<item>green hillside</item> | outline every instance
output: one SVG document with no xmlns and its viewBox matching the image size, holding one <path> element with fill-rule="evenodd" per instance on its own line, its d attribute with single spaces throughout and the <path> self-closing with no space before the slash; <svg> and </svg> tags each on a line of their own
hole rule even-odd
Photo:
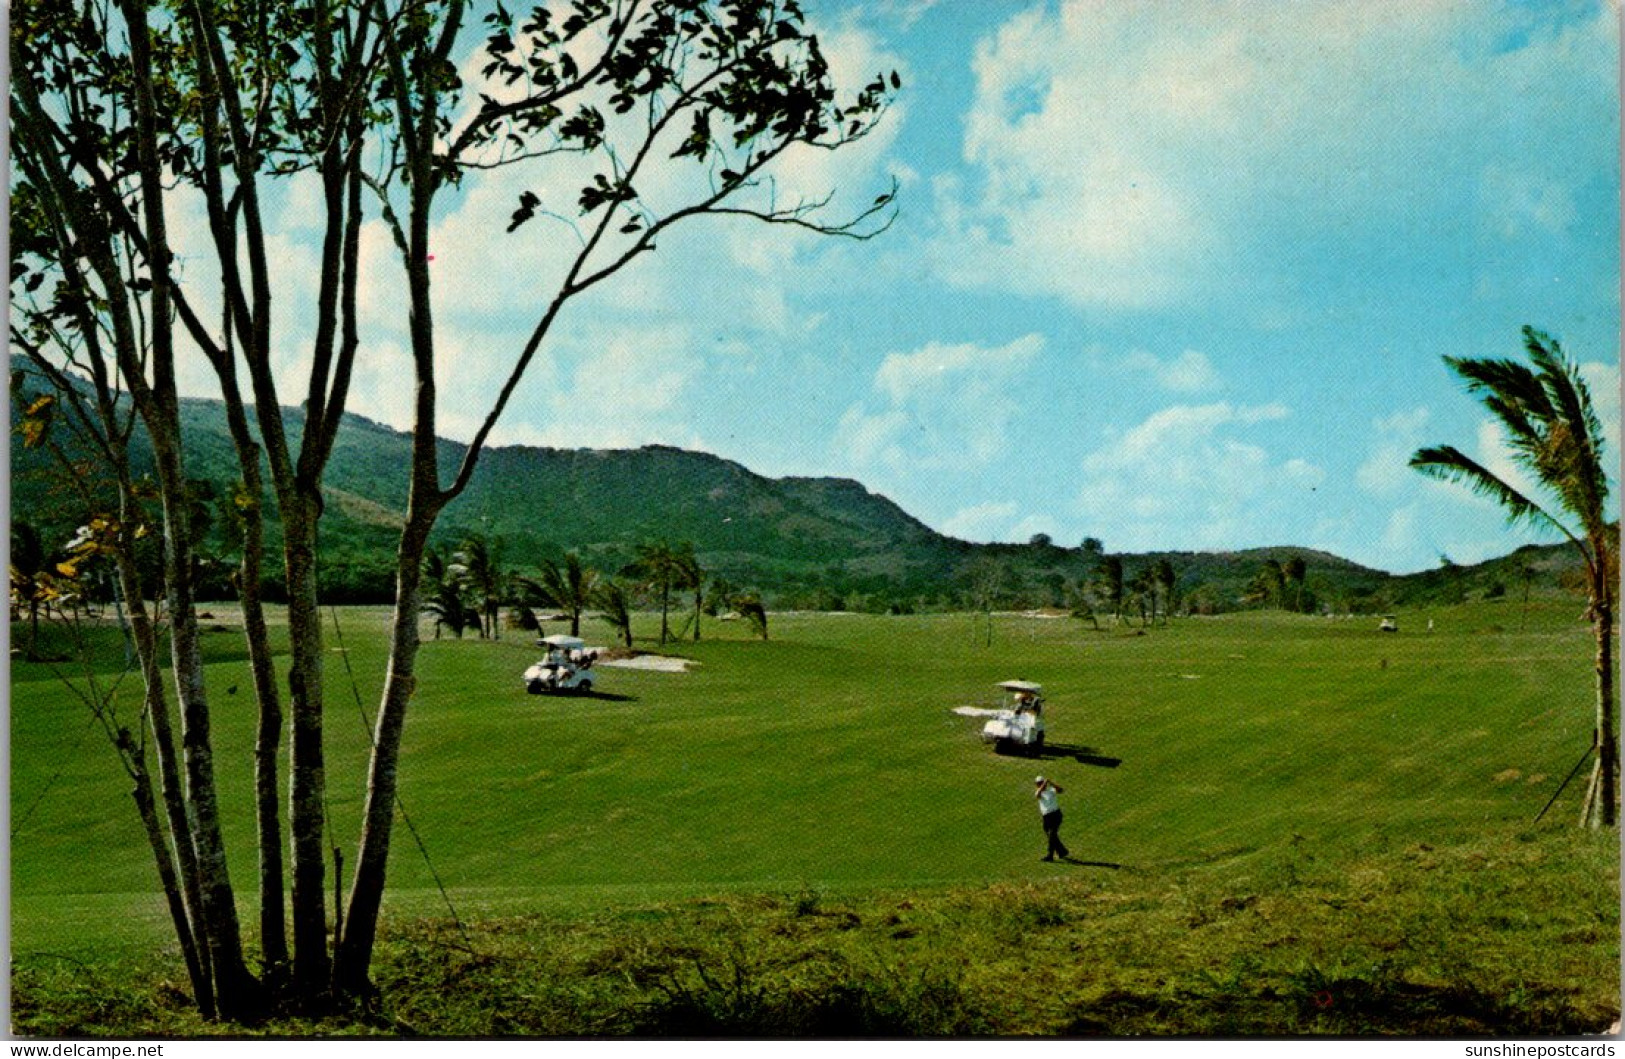
<svg viewBox="0 0 1625 1059">
<path fill-rule="evenodd" d="M 436 539 L 450 545 L 475 532 L 500 542 L 505 563 L 521 572 L 575 549 L 600 570 L 617 571 L 629 562 L 642 541 L 692 542 L 706 571 L 763 591 L 770 606 L 782 609 L 901 611 L 956 609 L 965 606 L 966 566 L 987 559 L 1004 567 L 994 605 L 1004 610 L 1072 606 L 1095 573 L 1098 555 L 1040 539 L 1028 544 L 975 544 L 943 536 L 856 481 L 836 478 L 767 478 L 715 455 L 655 445 L 633 450 L 567 450 L 521 446 L 494 447 L 485 452 L 466 492 L 442 514 Z M 1477 567 L 1447 567 L 1401 578 L 1315 550 L 1281 546 L 1237 551 L 1121 554 L 1126 578 L 1165 558 L 1176 570 L 1175 609 L 1215 613 L 1236 609 L 1264 562 L 1302 558 L 1308 569 L 1302 599 L 1305 609 L 1372 612 L 1421 602 L 1450 603 L 1483 596 L 1521 598 L 1527 566 L 1531 591 L 1554 591 L 1575 565 L 1564 547 L 1534 547 Z M 332 602 L 384 602 L 392 598 L 395 537 L 406 504 L 409 435 L 351 414 L 340 432 L 326 477 L 322 546 L 324 592 Z M 197 506 L 208 513 L 207 544 L 221 557 L 214 592 L 229 596 L 225 575 L 235 551 L 223 502 L 237 476 L 235 458 L 218 401 L 184 401 L 187 471 L 198 487 Z M 17 447 L 13 450 L 13 516 L 68 535 L 84 519 L 83 504 L 61 486 L 62 468 L 43 450 Z M 442 476 L 449 481 L 466 450 L 460 443 L 441 441 Z M 138 470 L 150 467 L 150 451 L 138 432 L 133 448 Z M 297 409 L 284 412 L 295 444 L 303 421 Z M 56 434 L 70 456 L 81 455 L 65 430 Z M 278 526 L 269 526 L 272 557 L 280 550 Z M 278 596 L 274 567 L 269 595 Z"/>
</svg>

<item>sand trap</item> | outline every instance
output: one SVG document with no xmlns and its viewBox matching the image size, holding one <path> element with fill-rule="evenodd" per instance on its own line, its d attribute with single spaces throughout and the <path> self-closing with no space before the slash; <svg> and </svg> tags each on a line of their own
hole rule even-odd
<svg viewBox="0 0 1625 1059">
<path fill-rule="evenodd" d="M 964 716 L 979 717 L 999 717 L 1010 714 L 1010 710 L 992 709 L 969 706 L 960 706 L 952 709 L 953 713 Z"/>
<path fill-rule="evenodd" d="M 614 659 L 603 659 L 596 662 L 595 667 L 621 668 L 680 673 L 685 672 L 691 667 L 700 664 L 692 660 L 674 657 L 654 655 L 639 655 L 630 658 Z"/>
</svg>

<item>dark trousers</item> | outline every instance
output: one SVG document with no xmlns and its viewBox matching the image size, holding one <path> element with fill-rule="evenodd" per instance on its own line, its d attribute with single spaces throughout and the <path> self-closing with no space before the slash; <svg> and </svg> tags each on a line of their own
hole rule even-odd
<svg viewBox="0 0 1625 1059">
<path fill-rule="evenodd" d="M 1058 809 L 1042 815 L 1042 823 L 1048 842 L 1048 848 L 1047 857 L 1058 857 L 1065 858 L 1069 856 L 1069 852 L 1059 837 L 1059 830 L 1061 826 L 1063 817 L 1062 811 Z"/>
</svg>

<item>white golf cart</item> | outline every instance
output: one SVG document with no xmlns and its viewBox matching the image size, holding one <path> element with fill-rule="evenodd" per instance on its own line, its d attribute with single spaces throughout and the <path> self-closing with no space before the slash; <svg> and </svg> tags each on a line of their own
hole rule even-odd
<svg viewBox="0 0 1625 1059">
<path fill-rule="evenodd" d="M 525 671 L 523 678 L 527 691 L 531 694 L 545 694 L 567 692 L 586 695 L 591 692 L 596 679 L 592 666 L 597 653 L 585 651 L 585 642 L 577 637 L 565 635 L 554 635 L 538 640 L 538 645 L 547 648 L 547 656 Z"/>
<path fill-rule="evenodd" d="M 1025 681 L 1011 680 L 995 685 L 1010 694 L 1010 707 L 997 712 L 983 727 L 981 737 L 984 742 L 992 743 L 997 753 L 1037 754 L 1044 744 L 1043 702 L 1041 685 Z"/>
</svg>

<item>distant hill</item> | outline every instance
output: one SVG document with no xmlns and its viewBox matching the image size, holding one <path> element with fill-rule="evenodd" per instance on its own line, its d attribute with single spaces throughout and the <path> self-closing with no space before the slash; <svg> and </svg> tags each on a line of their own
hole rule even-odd
<svg viewBox="0 0 1625 1059">
<path fill-rule="evenodd" d="M 1006 568 L 1001 606 L 1067 606 L 1075 585 L 1092 577 L 1099 556 L 1040 540 L 1027 544 L 977 544 L 944 536 L 854 480 L 835 478 L 767 478 L 715 455 L 652 444 L 636 450 L 567 450 L 522 446 L 491 447 L 483 456 L 466 492 L 442 514 L 435 539 L 448 545 L 475 531 L 501 543 L 505 563 L 523 571 L 575 549 L 597 568 L 614 572 L 630 562 L 640 541 L 692 542 L 704 568 L 737 584 L 760 588 L 776 607 L 885 610 L 962 606 L 963 572 L 975 559 L 992 559 Z M 1565 547 L 1532 547 L 1478 566 L 1445 568 L 1399 577 L 1312 549 L 1280 546 L 1223 552 L 1163 552 L 1121 556 L 1127 575 L 1165 558 L 1178 573 L 1177 595 L 1182 605 L 1211 612 L 1234 609 L 1264 562 L 1300 557 L 1307 565 L 1306 598 L 1337 609 L 1378 610 L 1415 602 L 1456 600 L 1473 594 L 1522 592 L 1522 568 L 1532 569 L 1531 586 L 1550 591 L 1575 566 Z M 393 595 L 393 552 L 406 501 L 410 436 L 354 414 L 341 428 L 324 484 L 327 503 L 322 527 L 323 589 L 332 601 L 387 600 Z M 238 471 L 218 401 L 184 401 L 187 474 L 196 481 L 200 508 L 219 507 Z M 46 452 L 13 446 L 13 517 L 71 529 L 82 515 Z M 466 449 L 456 442 L 439 443 L 443 476 L 449 480 Z M 225 514 L 207 521 L 218 551 L 231 552 Z M 138 469 L 150 468 L 150 452 L 138 437 L 134 450 Z M 295 442 L 303 425 L 299 411 L 286 416 Z"/>
</svg>

